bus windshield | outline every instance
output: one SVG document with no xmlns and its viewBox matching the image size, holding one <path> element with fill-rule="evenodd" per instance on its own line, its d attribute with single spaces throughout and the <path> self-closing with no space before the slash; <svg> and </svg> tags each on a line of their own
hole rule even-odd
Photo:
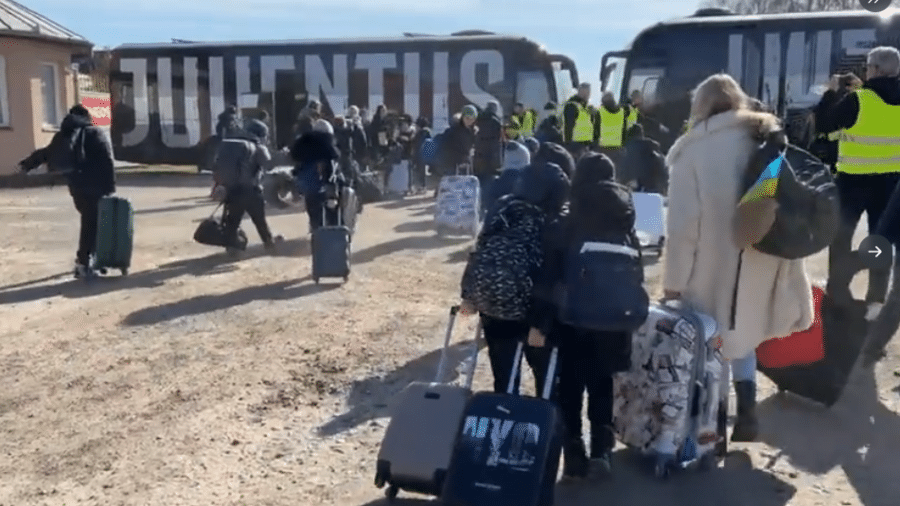
<svg viewBox="0 0 900 506">
<path fill-rule="evenodd" d="M 625 70 L 627 62 L 626 57 L 618 54 L 608 54 L 603 57 L 601 72 L 601 88 L 602 92 L 612 92 L 614 96 L 618 99 L 622 98 Z"/>
</svg>

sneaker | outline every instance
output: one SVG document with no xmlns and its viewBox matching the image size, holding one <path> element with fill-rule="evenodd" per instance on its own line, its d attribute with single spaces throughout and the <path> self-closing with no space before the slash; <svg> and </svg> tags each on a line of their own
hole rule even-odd
<svg viewBox="0 0 900 506">
<path fill-rule="evenodd" d="M 264 244 L 264 248 L 268 254 L 276 254 L 278 251 L 278 245 L 284 242 L 284 237 L 281 235 L 277 235 L 273 237 L 271 242 Z"/>
<path fill-rule="evenodd" d="M 612 474 L 611 456 L 610 452 L 606 452 L 597 457 L 591 458 L 589 464 L 589 476 L 593 479 L 599 479 L 608 477 Z"/>
<path fill-rule="evenodd" d="M 89 266 L 80 263 L 76 263 L 75 265 L 73 274 L 76 279 L 85 279 L 93 277 L 95 273 Z"/>
</svg>

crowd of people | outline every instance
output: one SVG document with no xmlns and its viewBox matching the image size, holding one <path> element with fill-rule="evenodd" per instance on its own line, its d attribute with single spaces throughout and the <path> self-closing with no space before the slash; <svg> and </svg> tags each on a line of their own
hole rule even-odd
<svg viewBox="0 0 900 506">
<path fill-rule="evenodd" d="M 574 477 L 611 471 L 613 374 L 630 368 L 631 334 L 626 331 L 595 331 L 560 322 L 556 294 L 566 282 L 566 251 L 586 240 L 616 244 L 639 253 L 632 191 L 667 193 L 669 203 L 663 286 L 666 299 L 679 299 L 714 317 L 724 328 L 722 353 L 732 364 L 738 412 L 731 440 L 752 442 L 757 437 L 755 348 L 764 341 L 809 328 L 814 318 L 811 283 L 802 259 L 786 260 L 739 247 L 729 240 L 741 185 L 751 157 L 762 135 L 782 127 L 779 119 L 746 94 L 732 77 L 721 73 L 705 79 L 693 93 L 689 126 L 663 159 L 658 144 L 644 136 L 640 115 L 640 94 L 634 94 L 630 104 L 620 105 L 606 92 L 598 109 L 589 106 L 590 86 L 584 83 L 562 108 L 547 103 L 548 116 L 539 123 L 537 112 L 518 103 L 509 119 L 500 118 L 496 102 L 483 109 L 466 105 L 439 136 L 440 154 L 426 163 L 419 148 L 433 135 L 426 119 L 391 115 L 380 105 L 371 117 L 355 106 L 328 122 L 323 116 L 320 103 L 313 101 L 300 113 L 290 154 L 313 229 L 326 223 L 321 190 L 327 184 L 352 184 L 360 167 L 393 157 L 410 161 L 424 187 L 427 174 L 446 174 L 467 164 L 482 183 L 486 213 L 482 235 L 491 233 L 493 221 L 515 216 L 541 223 L 541 248 L 534 259 L 529 309 L 521 318 L 510 320 L 480 315 L 497 392 L 506 392 L 517 343 L 528 342 L 525 353 L 539 390 L 547 370 L 548 344 L 560 347 L 560 366 L 556 396 L 566 427 L 564 475 Z M 900 129 L 896 109 L 900 104 L 900 51 L 880 46 L 869 52 L 865 81 L 852 75 L 836 76 L 814 112 L 817 136 L 810 149 L 834 169 L 843 212 L 842 229 L 830 251 L 828 292 L 834 299 L 850 298 L 851 237 L 863 212 L 867 212 L 869 230 L 900 244 Z M 81 216 L 81 232 L 76 259 L 76 276 L 85 276 L 96 240 L 98 199 L 115 191 L 112 149 L 104 134 L 91 124 L 89 112 L 81 105 L 72 107 L 50 145 L 35 152 L 20 164 L 25 172 L 45 163 L 66 174 L 75 206 Z M 231 151 L 239 170 L 226 196 L 226 234 L 235 236 L 244 212 L 249 214 L 267 248 L 275 248 L 276 239 L 267 226 L 258 177 L 271 159 L 268 116 L 241 121 L 232 106 L 220 116 L 217 131 L 224 145 L 235 139 L 242 148 Z M 876 314 L 888 291 L 889 271 L 876 269 L 870 274 L 867 298 Z M 589 396 L 590 451 L 582 441 L 581 410 L 584 390 Z M 466 298 L 471 276 L 463 284 L 462 312 L 472 314 L 478 309 Z M 863 351 L 874 361 L 884 355 L 883 346 Z M 643 282 L 643 270 L 636 270 L 636 283 Z M 219 164 L 226 150 L 219 149 Z"/>
</svg>

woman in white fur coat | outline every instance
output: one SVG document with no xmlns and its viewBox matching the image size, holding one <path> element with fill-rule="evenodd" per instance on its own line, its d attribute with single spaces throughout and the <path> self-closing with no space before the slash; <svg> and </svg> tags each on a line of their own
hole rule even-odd
<svg viewBox="0 0 900 506">
<path fill-rule="evenodd" d="M 761 253 L 749 247 L 742 250 L 733 238 L 733 223 L 743 177 L 761 134 L 779 128 L 779 121 L 774 115 L 748 110 L 749 99 L 734 79 L 723 73 L 706 78 L 695 90 L 691 109 L 690 130 L 676 141 L 667 157 L 670 173 L 664 288 L 667 297 L 682 299 L 696 309 L 715 317 L 724 330 L 722 354 L 732 362 L 734 385 L 737 397 L 737 417 L 731 441 L 753 441 L 757 438 L 758 426 L 756 415 L 755 348 L 766 340 L 787 335 L 810 327 L 814 318 L 811 285 L 802 260 L 786 260 Z"/>
</svg>

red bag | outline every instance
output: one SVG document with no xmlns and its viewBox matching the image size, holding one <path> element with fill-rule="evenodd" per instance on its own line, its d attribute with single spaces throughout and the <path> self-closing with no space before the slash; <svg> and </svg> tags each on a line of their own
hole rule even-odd
<svg viewBox="0 0 900 506">
<path fill-rule="evenodd" d="M 813 364 L 823 359 L 825 355 L 824 344 L 824 336 L 822 320 L 822 303 L 825 292 L 819 287 L 813 285 L 814 311 L 814 322 L 810 328 L 782 338 L 771 339 L 761 344 L 756 351 L 757 359 L 760 364 L 767 368 L 783 368 L 800 365 Z"/>
</svg>

